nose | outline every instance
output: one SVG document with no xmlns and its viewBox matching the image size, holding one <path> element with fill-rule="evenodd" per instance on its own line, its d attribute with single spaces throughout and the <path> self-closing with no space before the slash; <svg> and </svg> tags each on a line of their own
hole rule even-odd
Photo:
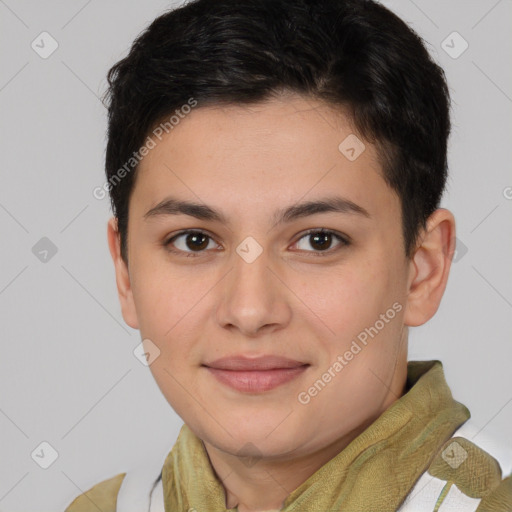
<svg viewBox="0 0 512 512">
<path fill-rule="evenodd" d="M 217 322 L 224 328 L 235 330 L 248 337 L 259 336 L 263 331 L 267 333 L 284 327 L 290 322 L 291 310 L 289 302 L 290 292 L 279 275 L 279 266 L 276 262 L 272 262 L 269 254 L 261 245 L 254 243 L 254 239 L 250 239 L 245 243 L 239 245 L 231 260 L 232 266 L 220 290 L 221 299 L 217 311 Z"/>
</svg>

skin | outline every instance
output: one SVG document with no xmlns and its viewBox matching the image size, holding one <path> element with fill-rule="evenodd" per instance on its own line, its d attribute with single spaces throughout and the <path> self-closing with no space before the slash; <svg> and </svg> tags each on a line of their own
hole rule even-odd
<svg viewBox="0 0 512 512">
<path fill-rule="evenodd" d="M 337 148 L 344 139 L 355 132 L 342 112 L 318 101 L 291 94 L 249 106 L 197 107 L 152 149 L 140 164 L 129 208 L 128 265 L 122 260 L 115 217 L 108 222 L 108 241 L 115 268 L 118 291 L 124 320 L 157 346 L 161 353 L 149 368 L 170 405 L 203 442 L 215 472 L 224 486 L 228 508 L 238 505 L 240 512 L 278 510 L 289 494 L 341 450 L 403 394 L 407 370 L 407 327 L 423 324 L 435 314 L 445 290 L 455 243 L 455 221 L 450 211 L 440 208 L 431 215 L 410 261 L 404 254 L 399 196 L 384 182 L 375 147 L 370 143 L 355 161 L 349 161 Z M 311 365 L 297 378 L 272 390 L 252 394 L 236 391 L 217 381 L 202 364 L 233 354 L 257 355 L 277 354 Z M 297 399 L 346 352 L 357 335 L 374 324 L 396 302 L 403 307 L 307 405 Z M 371 218 L 353 213 L 323 212 L 273 226 L 273 213 L 282 207 L 339 194 L 367 210 Z M 144 217 L 145 213 L 169 196 L 208 205 L 223 213 L 228 223 L 205 220 L 182 214 Z M 183 235 L 166 248 L 165 241 L 185 229 L 200 229 L 210 236 L 199 251 Z M 240 257 L 235 248 L 250 235 L 264 250 L 251 264 Z M 321 250 L 306 229 L 330 229 L 352 240 L 349 246 L 332 236 Z M 261 457 L 256 464 L 246 464 L 249 456 Z"/>
</svg>

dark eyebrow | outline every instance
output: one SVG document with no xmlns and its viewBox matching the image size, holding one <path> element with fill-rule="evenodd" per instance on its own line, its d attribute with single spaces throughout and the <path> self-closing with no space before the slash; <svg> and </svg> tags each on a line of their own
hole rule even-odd
<svg viewBox="0 0 512 512">
<path fill-rule="evenodd" d="M 371 219 L 371 216 L 367 210 L 346 198 L 336 196 L 301 203 L 285 208 L 279 210 L 272 216 L 273 227 L 279 224 L 290 222 L 296 219 L 320 213 L 331 212 L 353 214 L 357 214 Z M 170 197 L 168 197 L 152 208 L 144 215 L 144 219 L 153 218 L 159 216 L 183 214 L 207 221 L 215 221 L 227 224 L 229 223 L 223 213 L 203 204 L 180 200 Z"/>
</svg>

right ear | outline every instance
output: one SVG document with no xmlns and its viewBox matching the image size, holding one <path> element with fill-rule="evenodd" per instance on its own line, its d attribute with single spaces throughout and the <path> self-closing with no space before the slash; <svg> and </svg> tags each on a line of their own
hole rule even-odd
<svg viewBox="0 0 512 512">
<path fill-rule="evenodd" d="M 118 231 L 117 218 L 113 217 L 108 221 L 107 231 L 108 243 L 115 269 L 116 280 L 119 299 L 123 317 L 126 323 L 134 329 L 139 329 L 139 326 L 132 291 L 129 273 L 127 265 L 121 256 L 121 251 L 120 236 Z"/>
</svg>

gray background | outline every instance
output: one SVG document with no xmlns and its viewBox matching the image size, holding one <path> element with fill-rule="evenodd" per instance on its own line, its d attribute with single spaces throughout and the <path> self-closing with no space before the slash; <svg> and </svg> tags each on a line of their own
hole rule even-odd
<svg viewBox="0 0 512 512">
<path fill-rule="evenodd" d="M 140 340 L 139 333 L 125 325 L 120 313 L 113 268 L 106 240 L 106 223 L 110 215 L 108 199 L 96 200 L 91 191 L 103 183 L 106 113 L 98 98 L 105 90 L 107 69 L 125 54 L 133 39 L 152 19 L 174 4 L 161 0 L 138 2 L 80 0 L 64 2 L 0 0 L 0 131 L 2 146 L 0 172 L 0 305 L 2 355 L 0 362 L 0 511 L 61 511 L 78 493 L 139 463 L 148 454 L 166 454 L 172 447 L 182 422 L 163 398 L 148 369 L 132 355 Z M 511 447 L 512 401 L 511 369 L 512 353 L 512 174 L 511 169 L 512 95 L 511 0 L 450 1 L 402 0 L 382 2 L 410 23 L 429 44 L 431 52 L 446 71 L 453 96 L 453 132 L 450 143 L 450 177 L 442 206 L 452 209 L 457 219 L 458 250 L 442 305 L 432 321 L 410 332 L 410 359 L 442 359 L 454 396 L 469 407 L 476 425 L 505 445 Z M 30 45 L 44 30 L 50 33 L 60 46 L 45 60 Z M 455 59 L 443 50 L 442 43 L 455 30 L 470 44 L 467 50 Z M 48 469 L 42 469 L 30 455 L 46 440 L 59 456 Z M 42 238 L 49 238 L 58 251 L 41 262 Z M 463 41 L 452 36 L 446 40 L 452 54 L 461 52 Z"/>
</svg>

